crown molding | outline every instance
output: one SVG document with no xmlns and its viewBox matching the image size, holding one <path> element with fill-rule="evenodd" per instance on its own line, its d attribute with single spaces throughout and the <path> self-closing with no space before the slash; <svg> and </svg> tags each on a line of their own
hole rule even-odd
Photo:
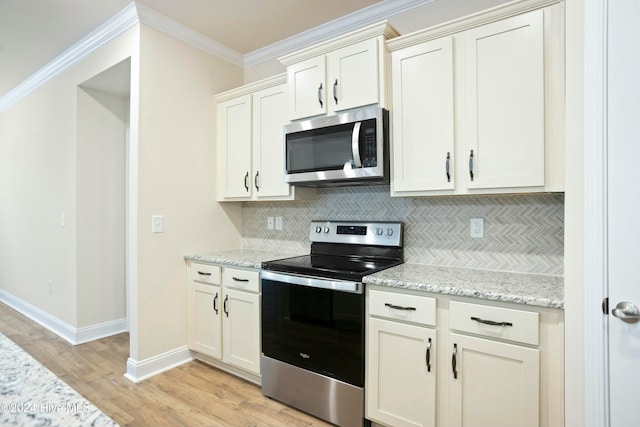
<svg viewBox="0 0 640 427">
<path fill-rule="evenodd" d="M 378 3 L 260 49 L 244 55 L 146 6 L 133 2 L 54 59 L 0 98 L 0 111 L 4 110 L 60 73 L 72 66 L 135 25 L 143 24 L 172 36 L 191 45 L 241 67 L 248 67 L 286 55 L 299 50 L 336 37 L 336 35 L 347 33 L 396 15 L 425 5 L 435 0 L 385 0 Z"/>
<path fill-rule="evenodd" d="M 344 34 L 387 19 L 393 16 L 425 5 L 435 0 L 386 0 L 370 6 L 308 30 L 244 55 L 244 67 L 250 67 L 266 61 L 272 60 L 336 37 L 337 35 Z"/>
<path fill-rule="evenodd" d="M 227 61 L 242 67 L 244 62 L 243 55 L 235 50 L 204 35 L 142 4 L 136 3 L 139 18 L 141 23 L 164 33 Z"/>
<path fill-rule="evenodd" d="M 88 56 L 93 52 L 113 39 L 139 23 L 135 2 L 126 7 L 47 64 L 0 98 L 0 111 L 4 110 L 57 75 Z"/>
</svg>

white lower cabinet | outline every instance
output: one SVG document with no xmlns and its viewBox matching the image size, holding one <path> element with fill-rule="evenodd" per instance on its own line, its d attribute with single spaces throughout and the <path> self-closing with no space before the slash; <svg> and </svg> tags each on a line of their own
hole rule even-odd
<svg viewBox="0 0 640 427">
<path fill-rule="evenodd" d="M 519 310 L 519 305 L 415 291 L 401 290 L 367 285 L 366 396 L 366 417 L 376 425 L 403 427 L 407 426 L 446 427 L 562 427 L 564 423 L 564 342 L 562 310 L 539 307 L 524 307 Z"/>
<path fill-rule="evenodd" d="M 539 391 L 540 387 L 539 350 L 495 341 L 452 333 L 450 337 L 452 355 L 449 388 L 450 427 L 539 427 Z"/>
<path fill-rule="evenodd" d="M 189 349 L 223 363 L 256 375 L 260 375 L 260 311 L 259 272 L 197 263 L 191 263 L 190 269 L 187 304 L 188 325 L 187 330 Z"/>
<path fill-rule="evenodd" d="M 436 306 L 434 298 L 373 290 L 367 292 L 368 298 L 366 384 L 366 418 L 385 425 L 413 427 L 418 426 L 435 426 L 436 382 L 436 332 L 434 328 L 436 319 Z"/>
<path fill-rule="evenodd" d="M 388 425 L 401 426 L 435 426 L 436 383 L 435 378 L 435 354 L 436 338 L 434 329 L 392 321 L 370 318 L 367 336 L 370 350 L 367 368 L 370 380 L 367 384 L 368 391 L 367 396 L 368 418 Z"/>
<path fill-rule="evenodd" d="M 223 328 L 223 361 L 254 373 L 260 374 L 260 318 L 259 295 L 233 289 L 225 289 Z"/>
</svg>

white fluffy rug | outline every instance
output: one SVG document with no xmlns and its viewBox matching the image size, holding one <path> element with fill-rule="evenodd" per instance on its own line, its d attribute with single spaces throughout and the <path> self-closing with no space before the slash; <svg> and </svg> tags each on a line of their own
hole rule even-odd
<svg viewBox="0 0 640 427">
<path fill-rule="evenodd" d="M 0 426 L 63 426 L 68 427 L 75 426 L 79 427 L 92 426 L 117 426 L 117 424 L 55 375 L 0 332 Z"/>
</svg>

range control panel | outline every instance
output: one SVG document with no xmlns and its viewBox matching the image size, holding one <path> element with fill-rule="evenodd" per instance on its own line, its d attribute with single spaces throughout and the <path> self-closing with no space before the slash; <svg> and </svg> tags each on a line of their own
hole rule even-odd
<svg viewBox="0 0 640 427">
<path fill-rule="evenodd" d="M 338 243 L 390 246 L 402 246 L 403 242 L 403 224 L 400 222 L 371 222 L 355 221 L 351 222 L 331 221 L 312 221 L 310 225 L 310 242 Z"/>
</svg>

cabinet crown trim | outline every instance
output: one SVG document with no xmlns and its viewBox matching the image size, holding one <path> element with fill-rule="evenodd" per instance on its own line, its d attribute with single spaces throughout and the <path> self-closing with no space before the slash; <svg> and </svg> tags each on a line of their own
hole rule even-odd
<svg viewBox="0 0 640 427">
<path fill-rule="evenodd" d="M 286 66 L 288 66 L 303 61 L 307 59 L 322 55 L 337 49 L 365 40 L 381 36 L 386 40 L 400 36 L 397 30 L 390 25 L 389 21 L 385 20 L 345 34 L 324 42 L 319 43 L 288 55 L 283 56 L 277 59 Z"/>
<path fill-rule="evenodd" d="M 215 101 L 219 103 L 231 99 L 275 86 L 286 83 L 286 73 L 282 73 L 277 75 L 254 82 L 214 95 Z"/>
<path fill-rule="evenodd" d="M 511 2 L 446 22 L 391 39 L 387 41 L 387 50 L 393 51 L 412 46 L 419 43 L 457 33 L 496 21 L 514 16 L 562 2 L 564 0 L 516 0 Z"/>
</svg>

